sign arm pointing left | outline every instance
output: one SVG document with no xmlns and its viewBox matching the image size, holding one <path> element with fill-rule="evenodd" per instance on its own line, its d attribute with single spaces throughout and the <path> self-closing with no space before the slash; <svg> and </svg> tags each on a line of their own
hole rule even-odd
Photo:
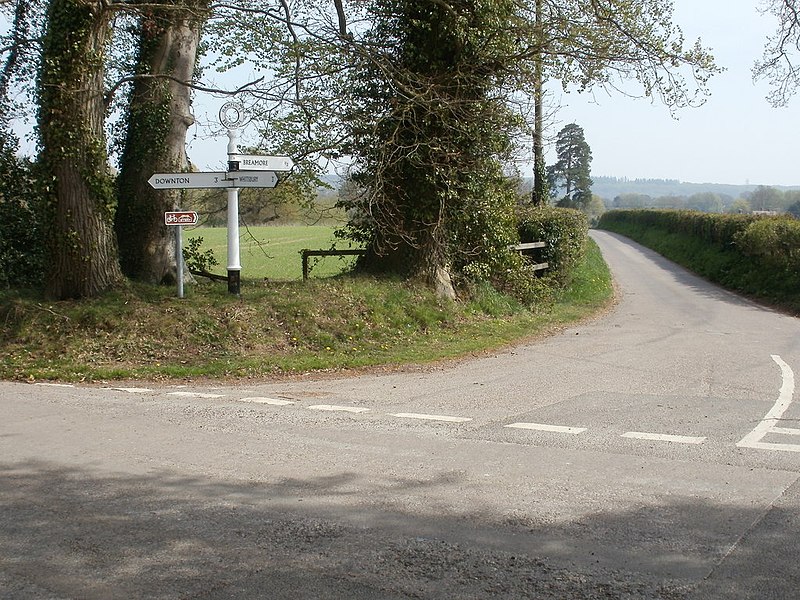
<svg viewBox="0 0 800 600">
<path fill-rule="evenodd" d="M 178 173 L 155 173 L 147 182 L 155 189 L 192 189 L 215 188 L 250 187 L 273 188 L 278 184 L 277 175 L 272 171 L 248 171 L 246 172 L 200 172 Z"/>
</svg>

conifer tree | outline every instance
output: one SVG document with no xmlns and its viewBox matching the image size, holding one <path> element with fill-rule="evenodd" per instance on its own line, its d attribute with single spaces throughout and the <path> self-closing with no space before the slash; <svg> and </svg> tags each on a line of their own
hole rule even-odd
<svg viewBox="0 0 800 600">
<path fill-rule="evenodd" d="M 592 199 L 591 187 L 592 183 L 591 174 L 591 163 L 592 157 L 590 148 L 585 139 L 583 128 L 573 123 L 562 128 L 558 134 L 556 142 L 557 162 L 548 167 L 548 178 L 550 183 L 551 195 L 556 199 L 559 206 L 574 208 L 585 208 Z"/>
</svg>

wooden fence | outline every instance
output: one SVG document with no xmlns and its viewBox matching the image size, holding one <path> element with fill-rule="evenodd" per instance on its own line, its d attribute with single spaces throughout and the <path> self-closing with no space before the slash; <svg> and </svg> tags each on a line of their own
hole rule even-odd
<svg viewBox="0 0 800 600">
<path fill-rule="evenodd" d="M 511 248 L 523 254 L 526 254 L 532 250 L 545 248 L 548 243 L 541 241 L 534 242 L 522 243 L 511 246 Z M 548 262 L 541 262 L 539 263 L 533 263 L 531 268 L 535 271 L 545 270 L 550 267 Z"/>
<path fill-rule="evenodd" d="M 302 274 L 303 280 L 307 280 L 309 275 L 309 257 L 314 256 L 324 257 L 333 256 L 359 256 L 365 254 L 366 250 L 362 249 L 334 250 L 317 250 L 301 249 L 302 265 Z M 532 250 L 546 248 L 547 242 L 534 242 L 522 243 L 511 246 L 512 249 L 524 254 L 526 254 Z M 537 271 L 544 270 L 550 267 L 548 262 L 541 262 L 532 264 L 532 270 Z"/>
<path fill-rule="evenodd" d="M 301 251 L 302 261 L 302 272 L 303 280 L 307 280 L 309 273 L 309 265 L 308 258 L 311 256 L 318 256 L 322 257 L 333 256 L 357 256 L 365 254 L 366 250 L 362 249 L 336 250 L 314 250 L 304 249 Z"/>
</svg>

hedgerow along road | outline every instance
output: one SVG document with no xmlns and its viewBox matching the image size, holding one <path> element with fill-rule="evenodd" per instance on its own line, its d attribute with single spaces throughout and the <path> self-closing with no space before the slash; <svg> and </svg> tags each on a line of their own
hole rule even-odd
<svg viewBox="0 0 800 600">
<path fill-rule="evenodd" d="M 751 303 L 709 284 L 634 243 L 608 233 L 593 232 L 617 280 L 619 300 L 609 313 L 541 340 L 535 340 L 498 353 L 454 363 L 349 376 L 316 376 L 277 381 L 193 382 L 183 385 L 143 383 L 65 386 L 0 383 L 0 590 L 10 598 L 185 598 L 583 598 L 792 598 L 799 582 L 800 442 L 794 374 L 800 369 L 800 320 Z"/>
</svg>

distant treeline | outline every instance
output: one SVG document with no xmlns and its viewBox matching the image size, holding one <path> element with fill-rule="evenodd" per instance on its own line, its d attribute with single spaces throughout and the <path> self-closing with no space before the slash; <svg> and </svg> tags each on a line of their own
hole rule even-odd
<svg viewBox="0 0 800 600">
<path fill-rule="evenodd" d="M 669 180 L 636 180 L 631 182 L 611 177 L 597 177 L 592 188 L 593 193 L 602 198 L 607 209 L 638 209 L 649 208 L 691 210 L 714 213 L 740 213 L 763 212 L 788 213 L 800 218 L 800 188 L 784 188 L 769 186 L 732 186 L 720 184 L 690 184 Z M 636 189 L 668 191 L 667 193 L 655 194 L 645 193 Z M 608 192 L 624 190 L 613 195 Z"/>
<path fill-rule="evenodd" d="M 619 184 L 654 185 L 668 185 L 672 186 L 681 184 L 680 180 L 674 179 L 646 178 L 637 178 L 631 179 L 627 177 L 603 176 L 599 176 L 593 179 L 597 182 Z"/>
<path fill-rule="evenodd" d="M 603 199 L 603 203 L 609 208 L 690 208 L 712 212 L 730 211 L 739 199 L 747 202 L 734 207 L 734 211 L 769 210 L 784 212 L 800 198 L 800 187 L 749 185 L 735 185 L 720 183 L 688 183 L 672 179 L 630 179 L 622 177 L 593 176 L 592 193 Z M 714 194 L 722 204 L 722 210 L 712 196 L 698 196 L 698 194 Z"/>
</svg>

